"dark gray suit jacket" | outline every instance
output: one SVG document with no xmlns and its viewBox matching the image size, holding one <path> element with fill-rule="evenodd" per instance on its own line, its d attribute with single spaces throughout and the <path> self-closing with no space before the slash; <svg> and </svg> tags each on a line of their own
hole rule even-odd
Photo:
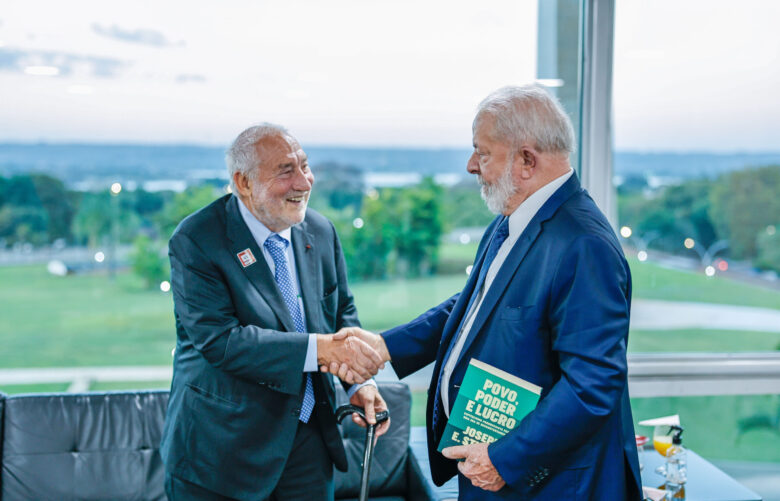
<svg viewBox="0 0 780 501">
<path fill-rule="evenodd" d="M 262 499 L 268 496 L 280 477 L 295 436 L 304 388 L 304 362 L 309 334 L 295 332 L 295 326 L 262 252 L 239 213 L 237 198 L 229 194 L 186 218 L 175 231 L 169 244 L 177 337 L 172 385 L 161 450 L 167 473 L 236 499 Z M 327 334 L 346 326 L 359 325 L 356 309 L 348 287 L 342 250 L 332 223 L 313 210 L 308 210 L 304 221 L 292 228 L 292 242 L 308 331 Z M 345 471 L 346 457 L 333 414 L 335 402 L 333 384 L 329 375 L 313 374 L 316 401 L 316 418 L 335 466 Z M 244 268 L 237 254 L 249 249 L 257 261 Z"/>
</svg>

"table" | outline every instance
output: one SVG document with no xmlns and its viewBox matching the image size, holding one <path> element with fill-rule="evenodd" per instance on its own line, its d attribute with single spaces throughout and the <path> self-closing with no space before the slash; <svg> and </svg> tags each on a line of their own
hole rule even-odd
<svg viewBox="0 0 780 501">
<path fill-rule="evenodd" d="M 761 501 L 761 497 L 745 487 L 693 451 L 688 450 L 688 481 L 686 485 L 686 501 Z M 437 501 L 446 501 L 457 500 L 458 492 L 457 479 L 453 478 L 441 487 L 436 487 L 431 479 L 427 449 L 425 427 L 411 427 L 410 444 L 412 452 L 422 471 L 428 484 L 428 495 Z M 663 463 L 663 459 L 652 447 L 643 451 L 644 468 L 642 472 L 642 479 L 643 485 L 651 487 L 660 487 L 663 483 L 663 478 L 653 470 Z"/>
<path fill-rule="evenodd" d="M 688 480 L 685 486 L 686 501 L 761 501 L 761 497 L 694 452 L 688 448 L 687 453 L 687 476 Z M 662 476 L 654 471 L 656 467 L 661 466 L 665 459 L 650 446 L 643 451 L 641 461 L 644 465 L 641 475 L 643 485 L 657 488 L 665 484 Z"/>
</svg>

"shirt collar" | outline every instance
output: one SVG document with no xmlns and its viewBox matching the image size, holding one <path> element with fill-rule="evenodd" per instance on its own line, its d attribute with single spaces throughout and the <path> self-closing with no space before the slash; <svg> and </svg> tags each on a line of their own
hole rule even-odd
<svg viewBox="0 0 780 501">
<path fill-rule="evenodd" d="M 240 197 L 236 196 L 238 203 L 240 213 L 243 219 L 257 243 L 259 247 L 263 248 L 264 242 L 273 232 L 269 229 L 258 219 L 249 210 L 242 201 Z M 289 242 L 291 241 L 291 228 L 288 227 L 277 234 Z"/>
<path fill-rule="evenodd" d="M 508 240 L 515 241 L 525 229 L 528 224 L 544 204 L 573 174 L 573 169 L 569 169 L 569 171 L 543 186 L 535 192 L 524 201 L 520 205 L 509 217 L 508 228 L 509 226 L 509 235 Z"/>
</svg>

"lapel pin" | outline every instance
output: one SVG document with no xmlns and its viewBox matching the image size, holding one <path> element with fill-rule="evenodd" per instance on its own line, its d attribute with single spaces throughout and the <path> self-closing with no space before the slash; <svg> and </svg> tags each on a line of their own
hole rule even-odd
<svg viewBox="0 0 780 501">
<path fill-rule="evenodd" d="M 253 254 L 249 248 L 247 248 L 237 254 L 238 259 L 244 268 L 248 267 L 256 262 L 256 260 Z"/>
<path fill-rule="evenodd" d="M 308 250 L 309 250 L 313 247 L 309 244 L 306 244 L 305 248 Z"/>
</svg>

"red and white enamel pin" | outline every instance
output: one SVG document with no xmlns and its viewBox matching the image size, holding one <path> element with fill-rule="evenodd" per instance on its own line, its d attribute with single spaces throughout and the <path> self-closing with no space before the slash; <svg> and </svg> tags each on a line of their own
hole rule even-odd
<svg viewBox="0 0 780 501">
<path fill-rule="evenodd" d="M 236 254 L 243 267 L 245 268 L 255 263 L 256 260 L 251 250 L 248 248 Z"/>
</svg>

